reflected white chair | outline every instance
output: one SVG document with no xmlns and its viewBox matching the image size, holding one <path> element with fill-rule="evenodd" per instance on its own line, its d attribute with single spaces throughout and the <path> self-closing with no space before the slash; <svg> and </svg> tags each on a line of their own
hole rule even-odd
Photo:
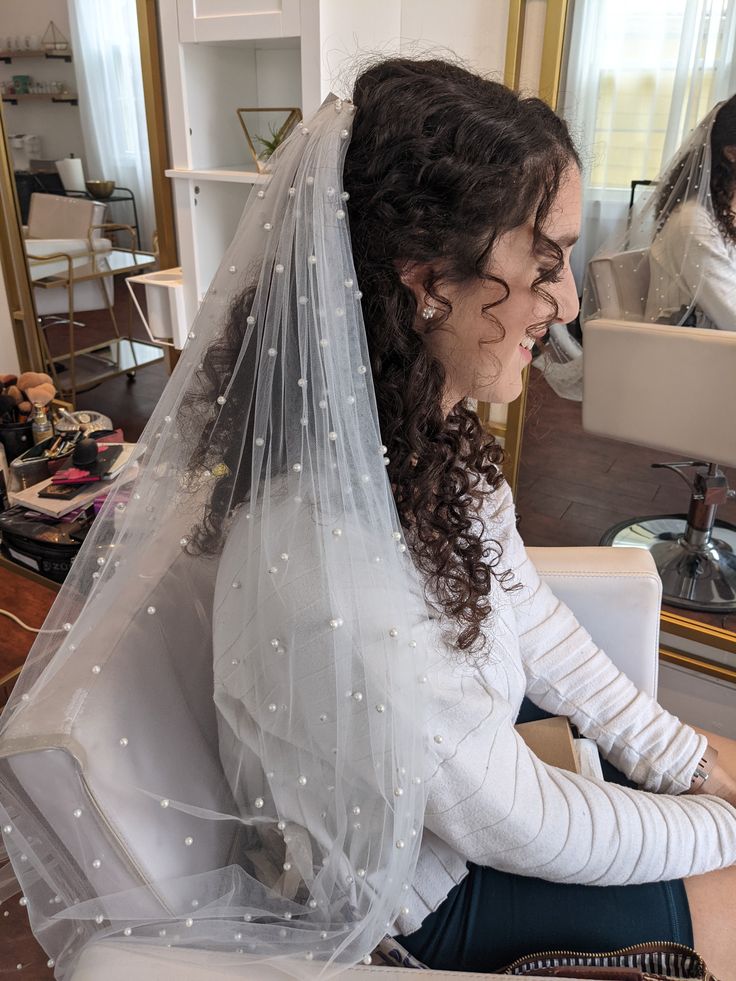
<svg viewBox="0 0 736 981">
<path fill-rule="evenodd" d="M 136 235 L 130 226 L 105 223 L 106 205 L 97 201 L 77 197 L 36 193 L 31 196 L 28 225 L 24 227 L 24 243 L 34 287 L 34 299 L 40 327 L 40 338 L 49 368 L 58 389 L 67 392 L 75 403 L 77 390 L 76 356 L 93 350 L 77 342 L 77 329 L 86 325 L 76 317 L 81 312 L 106 309 L 116 339 L 121 337 L 114 308 L 115 296 L 114 269 L 107 267 L 106 258 L 113 250 L 113 242 L 103 235 L 103 231 L 125 230 L 131 236 L 132 250 L 136 250 Z M 68 327 L 67 352 L 52 356 L 44 328 L 64 324 Z M 68 362 L 69 375 L 59 380 L 59 363 Z"/>
<path fill-rule="evenodd" d="M 85 265 L 89 260 L 90 252 L 105 253 L 112 249 L 112 241 L 102 235 L 99 227 L 104 223 L 107 205 L 94 201 L 60 195 L 33 193 L 31 198 L 27 225 L 23 227 L 25 249 L 30 260 L 37 265 L 44 276 L 66 275 L 68 266 L 65 259 L 40 263 L 41 257 L 58 254 L 71 256 L 72 269 Z M 112 277 L 75 284 L 73 291 L 73 310 L 77 313 L 111 307 L 114 298 Z M 49 318 L 48 322 L 65 323 L 69 305 L 66 288 L 62 286 L 54 290 L 34 288 L 35 309 L 39 317 Z M 84 327 L 83 323 L 75 321 L 73 326 Z"/>
<path fill-rule="evenodd" d="M 223 802 L 229 795 L 218 754 L 217 726 L 212 696 L 212 650 L 205 643 L 193 650 L 185 672 L 176 672 L 174 662 L 149 657 L 144 639 L 137 645 L 118 645 L 119 627 L 111 616 L 53 675 L 53 697 L 30 703 L 10 719 L 0 741 L 0 795 L 12 819 L 15 807 L 30 808 L 43 832 L 48 858 L 57 873 L 48 886 L 51 901 L 60 879 L 67 883 L 69 896 L 88 898 L 139 886 L 148 881 L 176 884 L 177 877 L 229 865 L 237 845 L 231 821 L 201 821 L 174 808 L 165 810 L 166 833 L 161 834 L 161 810 L 156 799 L 124 793 L 123 786 L 163 787 L 172 798 L 216 811 L 235 806 Z M 543 577 L 620 668 L 643 690 L 656 695 L 661 584 L 650 556 L 637 549 L 577 548 L 534 548 L 528 552 Z M 234 976 L 224 966 L 229 956 L 214 951 L 156 948 L 121 936 L 95 941 L 95 924 L 79 922 L 81 954 L 76 964 L 65 964 L 73 981 L 216 981 Z M 183 555 L 175 561 L 171 577 L 145 598 L 159 609 L 175 608 L 183 636 L 198 634 L 198 614 L 171 585 L 179 581 L 176 563 L 187 560 Z M 102 868 L 92 871 L 75 811 L 83 808 L 89 834 L 104 853 Z M 248 969 L 246 955 L 236 975 L 239 981 L 266 981 L 286 976 L 256 963 Z M 404 969 L 358 966 L 342 976 L 404 979 Z M 177 922 L 168 893 L 157 898 L 156 911 L 142 910 L 142 919 L 153 915 L 169 926 Z M 117 736 L 135 733 L 135 748 L 121 753 Z M 465 974 L 427 971 L 422 978 L 469 977 Z M 182 848 L 180 843 L 188 833 L 196 836 L 197 848 Z M 9 834 L 6 843 L 15 863 L 21 861 Z M 102 669 L 91 686 L 92 667 L 104 657 Z M 126 629 L 137 630 L 135 620 Z"/>
<path fill-rule="evenodd" d="M 646 253 L 633 251 L 591 261 L 589 269 L 601 316 L 583 322 L 583 429 L 587 432 L 691 458 L 681 462 L 655 464 L 673 470 L 689 485 L 691 493 L 688 514 L 635 517 L 608 530 L 600 544 L 634 546 L 650 550 L 663 582 L 664 602 L 685 609 L 724 612 L 736 610 L 736 526 L 716 520 L 717 507 L 735 494 L 720 468 L 736 466 L 736 332 L 664 325 L 643 320 L 649 285 L 649 266 Z M 695 471 L 691 481 L 683 471 Z"/>
</svg>

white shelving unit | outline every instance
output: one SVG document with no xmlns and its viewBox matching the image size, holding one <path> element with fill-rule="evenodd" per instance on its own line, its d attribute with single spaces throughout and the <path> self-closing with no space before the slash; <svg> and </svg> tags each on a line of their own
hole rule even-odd
<svg viewBox="0 0 736 981">
<path fill-rule="evenodd" d="M 295 106 L 308 118 L 332 89 L 344 95 L 346 66 L 368 52 L 399 53 L 406 39 L 408 51 L 415 52 L 417 40 L 440 55 L 449 48 L 485 72 L 502 70 L 509 0 L 463 0 L 462 9 L 456 9 L 445 0 L 158 0 L 172 168 L 165 173 L 172 180 L 186 319 L 190 325 L 234 232 L 252 187 L 266 180 L 253 165 L 236 112 L 239 107 Z"/>
<path fill-rule="evenodd" d="M 253 185 L 265 181 L 251 161 L 236 111 L 239 107 L 275 104 L 301 106 L 300 38 L 273 36 L 276 28 L 292 27 L 288 18 L 262 17 L 247 0 L 229 5 L 237 10 L 225 17 L 212 12 L 212 3 L 189 0 L 165 0 L 160 5 L 161 26 L 173 167 L 165 175 L 172 179 L 187 320 L 190 324 L 233 234 Z M 254 37 L 252 31 L 262 31 L 265 36 Z"/>
<path fill-rule="evenodd" d="M 308 117 L 330 91 L 330 76 L 339 70 L 341 59 L 354 56 L 358 36 L 362 46 L 385 48 L 386 30 L 393 33 L 398 47 L 401 0 L 346 3 L 341 0 L 178 0 L 161 0 L 159 7 L 172 165 L 165 175 L 172 179 L 180 260 L 182 266 L 186 317 L 191 323 L 234 232 L 252 187 L 267 180 L 254 166 L 235 110 L 242 107 L 297 106 Z"/>
</svg>

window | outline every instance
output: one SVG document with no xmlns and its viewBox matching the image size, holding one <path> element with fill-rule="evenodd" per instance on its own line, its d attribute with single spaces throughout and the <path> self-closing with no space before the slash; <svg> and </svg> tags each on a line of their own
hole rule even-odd
<svg viewBox="0 0 736 981">
<path fill-rule="evenodd" d="M 627 210 L 631 180 L 654 180 L 685 137 L 714 104 L 736 92 L 736 0 L 575 0 L 566 54 L 560 105 L 580 148 L 584 166 L 584 229 L 573 265 L 579 284 L 588 259 Z"/>
</svg>

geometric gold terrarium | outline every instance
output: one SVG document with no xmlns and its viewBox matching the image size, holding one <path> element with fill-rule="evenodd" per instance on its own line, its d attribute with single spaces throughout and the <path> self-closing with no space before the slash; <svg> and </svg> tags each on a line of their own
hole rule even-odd
<svg viewBox="0 0 736 981">
<path fill-rule="evenodd" d="M 50 53 L 58 53 L 68 51 L 70 46 L 69 41 L 53 21 L 50 21 L 48 26 L 42 38 L 42 44 L 44 49 Z"/>
<path fill-rule="evenodd" d="M 251 154 L 259 174 L 263 173 L 270 156 L 302 118 L 301 109 L 293 107 L 285 108 L 238 108 L 236 111 Z"/>
</svg>

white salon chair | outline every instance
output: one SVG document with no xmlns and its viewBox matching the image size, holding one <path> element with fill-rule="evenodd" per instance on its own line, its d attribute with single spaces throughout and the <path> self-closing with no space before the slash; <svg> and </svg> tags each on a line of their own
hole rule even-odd
<svg viewBox="0 0 736 981">
<path fill-rule="evenodd" d="M 27 225 L 23 227 L 25 249 L 34 271 L 44 276 L 67 275 L 68 261 L 62 257 L 42 261 L 45 256 L 70 256 L 72 269 L 79 268 L 89 263 L 90 252 L 105 253 L 112 250 L 111 240 L 103 236 L 99 227 L 105 221 L 106 205 L 96 201 L 60 195 L 33 193 L 31 198 Z M 110 307 L 113 300 L 113 277 L 106 278 L 74 284 L 73 293 L 73 310 L 77 313 Z M 62 286 L 54 290 L 35 288 L 34 296 L 38 317 L 51 317 L 57 322 L 63 322 L 69 306 L 66 288 Z M 85 324 L 75 322 L 79 328 Z"/>
<path fill-rule="evenodd" d="M 736 332 L 664 325 L 643 320 L 649 285 L 649 268 L 646 253 L 634 251 L 591 261 L 589 271 L 601 316 L 584 321 L 582 427 L 587 432 L 688 457 L 684 462 L 657 464 L 675 471 L 691 489 L 688 513 L 635 517 L 608 530 L 600 544 L 633 546 L 650 550 L 663 582 L 664 602 L 677 607 L 714 612 L 736 611 L 736 526 L 716 520 L 716 507 L 735 495 L 719 466 L 736 466 Z M 682 471 L 695 471 L 691 482 Z"/>
<path fill-rule="evenodd" d="M 125 656 L 119 656 L 119 629 L 106 623 L 53 676 L 53 697 L 29 703 L 11 719 L 0 741 L 0 798 L 12 816 L 14 801 L 33 808 L 45 839 L 56 839 L 46 859 L 64 874 L 69 896 L 84 897 L 127 890 L 152 879 L 159 882 L 229 865 L 236 837 L 231 822 L 206 821 L 192 832 L 192 817 L 172 808 L 165 812 L 171 835 L 156 834 L 153 829 L 161 807 L 143 795 L 116 800 L 117 786 L 161 786 L 173 798 L 217 811 L 235 806 L 223 801 L 224 778 L 219 759 L 216 721 L 212 698 L 212 651 L 202 644 L 198 663 L 188 663 L 185 675 L 177 675 L 174 662 L 147 656 L 146 642 L 125 645 Z M 650 556 L 641 550 L 596 548 L 535 548 L 528 551 L 543 577 L 613 659 L 643 691 L 657 693 L 661 584 Z M 182 951 L 150 946 L 119 936 L 95 940 L 95 923 L 83 922 L 77 948 L 69 953 L 63 968 L 74 981 L 213 981 L 235 976 L 222 966 L 228 955 L 191 949 L 186 966 L 182 966 Z M 161 609 L 177 609 L 177 631 L 198 633 L 198 612 L 186 603 L 180 584 L 190 580 L 178 576 L 176 563 L 188 560 L 184 555 L 175 560 L 172 577 L 142 599 Z M 74 810 L 79 807 L 94 826 L 94 839 L 105 838 L 103 867 L 92 872 Z M 361 966 L 344 973 L 345 978 L 369 977 L 404 978 L 406 969 Z M 282 976 L 256 964 L 234 975 L 241 981 L 261 981 Z M 117 736 L 131 734 L 131 746 L 121 753 Z M 185 835 L 195 834 L 197 849 L 180 847 Z M 426 979 L 448 977 L 446 971 L 422 974 Z M 169 920 L 163 899 L 156 915 Z M 91 668 L 103 664 L 90 686 Z M 135 633 L 139 628 L 134 620 L 126 629 Z M 12 835 L 5 840 L 12 857 Z M 181 636 L 167 638 L 175 647 Z"/>
</svg>

